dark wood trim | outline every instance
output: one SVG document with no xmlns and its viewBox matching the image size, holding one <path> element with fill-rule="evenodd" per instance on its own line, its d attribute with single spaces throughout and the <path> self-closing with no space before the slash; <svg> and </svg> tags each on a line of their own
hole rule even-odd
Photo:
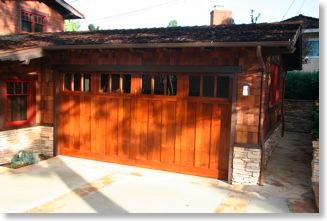
<svg viewBox="0 0 327 221">
<path fill-rule="evenodd" d="M 54 94 L 53 105 L 54 109 L 53 114 L 54 123 L 53 138 L 53 155 L 56 156 L 59 154 L 58 141 L 58 124 L 59 110 L 60 84 L 60 74 L 53 72 L 54 85 L 53 94 Z"/>
<path fill-rule="evenodd" d="M 190 48 L 205 47 L 209 48 L 216 47 L 255 47 L 259 46 L 266 47 L 286 47 L 285 51 L 291 50 L 293 45 L 293 41 L 264 41 L 262 42 L 195 42 L 173 43 L 132 43 L 110 44 L 101 44 L 79 45 L 56 45 L 48 46 L 44 47 L 44 50 L 64 50 L 69 49 L 74 50 L 79 49 L 106 49 L 112 48 L 116 49 L 121 48 Z"/>
<path fill-rule="evenodd" d="M 231 118 L 230 137 L 230 147 L 229 156 L 228 175 L 228 183 L 232 184 L 233 164 L 233 154 L 235 143 L 235 138 L 236 124 L 237 114 L 236 109 L 237 89 L 237 74 L 234 74 L 232 78 L 232 83 L 233 81 L 231 100 L 232 100 L 231 107 Z"/>
<path fill-rule="evenodd" d="M 103 64 L 99 65 L 89 64 L 82 65 L 74 64 L 58 64 L 51 67 L 57 71 L 81 72 L 85 73 L 86 72 L 106 72 L 110 71 L 127 72 L 152 72 L 156 73 L 160 72 L 173 73 L 228 73 L 232 74 L 233 73 L 242 71 L 240 66 L 232 66 L 210 65 L 121 65 Z"/>
</svg>

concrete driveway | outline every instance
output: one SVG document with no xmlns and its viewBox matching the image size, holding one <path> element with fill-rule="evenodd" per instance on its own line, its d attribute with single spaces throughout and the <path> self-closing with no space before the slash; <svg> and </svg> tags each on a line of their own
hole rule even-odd
<svg viewBox="0 0 327 221">
<path fill-rule="evenodd" d="M 33 165 L 15 170 L 0 167 L 0 188 L 5 191 L 0 191 L 0 212 L 7 213 L 18 213 L 22 212 L 39 213 L 91 213 L 95 212 L 106 213 L 277 213 L 300 212 L 316 212 L 307 182 L 302 178 L 297 179 L 296 171 L 303 176 L 303 167 L 293 169 L 292 177 L 285 179 L 283 166 L 290 168 L 290 162 L 285 158 L 288 164 L 274 161 L 280 159 L 277 154 L 287 155 L 288 149 L 284 147 L 282 143 L 292 146 L 292 142 L 298 142 L 296 134 L 288 134 L 288 140 L 284 140 L 275 152 L 276 159 L 272 158 L 272 168 L 268 167 L 266 174 L 266 186 L 255 186 L 230 185 L 225 182 L 213 179 L 140 168 L 75 158 L 60 156 Z M 294 154 L 293 149 L 288 152 Z"/>
</svg>

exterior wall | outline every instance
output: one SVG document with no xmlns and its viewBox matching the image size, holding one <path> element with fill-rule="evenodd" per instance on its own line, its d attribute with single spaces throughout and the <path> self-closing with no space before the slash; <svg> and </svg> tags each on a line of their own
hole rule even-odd
<svg viewBox="0 0 327 221">
<path fill-rule="evenodd" d="M 306 64 L 305 62 L 302 66 L 302 71 L 305 72 L 312 72 L 319 71 L 319 58 L 315 58 L 311 57 L 313 58 L 308 58 L 308 60 Z"/>
<path fill-rule="evenodd" d="M 43 153 L 49 156 L 53 156 L 53 127 L 41 126 L 37 126 L 33 127 L 19 129 L 16 129 L 4 131 L 0 131 L 0 164 L 8 163 L 11 159 L 18 151 L 23 150 L 33 151 L 35 153 Z"/>
<path fill-rule="evenodd" d="M 30 12 L 34 12 L 46 16 L 46 32 L 58 32 L 63 31 L 64 25 L 64 20 L 61 14 L 51 8 L 42 2 L 38 1 L 22 1 L 14 0 L 16 1 L 8 0 L 2 0 L 0 3 L 0 35 L 12 34 L 16 33 L 20 33 L 21 29 L 21 10 L 25 10 Z"/>
<path fill-rule="evenodd" d="M 311 132 L 310 123 L 311 125 L 310 117 L 312 109 L 314 106 L 315 101 L 295 100 L 285 100 L 285 130 L 288 131 L 292 132 L 309 133 Z"/>
<path fill-rule="evenodd" d="M 281 136 L 282 125 L 280 123 L 265 142 L 264 144 L 265 154 L 264 166 L 266 167 L 273 152 L 276 147 L 277 149 L 278 144 L 280 141 L 282 137 Z"/>
</svg>

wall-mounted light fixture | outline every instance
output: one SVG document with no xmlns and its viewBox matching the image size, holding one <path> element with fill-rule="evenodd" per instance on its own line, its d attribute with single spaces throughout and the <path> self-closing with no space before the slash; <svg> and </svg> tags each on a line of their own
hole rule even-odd
<svg viewBox="0 0 327 221">
<path fill-rule="evenodd" d="M 250 94 L 250 85 L 249 84 L 245 82 L 243 85 L 242 91 L 242 95 L 245 96 L 249 96 Z"/>
</svg>

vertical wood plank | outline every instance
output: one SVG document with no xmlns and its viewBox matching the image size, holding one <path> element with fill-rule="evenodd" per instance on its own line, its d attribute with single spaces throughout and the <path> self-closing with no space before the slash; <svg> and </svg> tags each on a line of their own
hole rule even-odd
<svg viewBox="0 0 327 221">
<path fill-rule="evenodd" d="M 161 162 L 166 163 L 172 164 L 174 163 L 175 155 L 175 146 L 176 124 L 176 106 L 175 102 L 164 102 L 163 106 L 162 121 L 162 131 L 161 135 L 162 139 L 161 160 Z"/>
<path fill-rule="evenodd" d="M 162 124 L 161 126 L 162 116 L 162 101 L 158 100 L 154 100 L 149 103 L 149 119 L 148 140 L 148 159 L 149 161 L 160 162 L 161 142 L 161 130 Z"/>
<path fill-rule="evenodd" d="M 194 162 L 194 158 L 195 134 L 195 129 L 196 123 L 195 125 L 196 115 L 196 103 L 194 102 L 190 102 L 190 101 L 186 103 L 185 115 L 184 116 L 182 130 L 181 154 L 181 165 L 188 166 L 193 166 Z"/>
<path fill-rule="evenodd" d="M 221 156 L 218 156 L 218 151 L 220 147 L 220 143 L 221 129 L 220 131 L 221 125 L 221 109 L 219 105 L 218 104 L 214 104 L 213 107 L 212 115 L 211 132 L 211 136 L 210 155 L 210 163 L 209 168 L 212 169 L 216 170 L 218 169 L 218 165 L 219 159 Z"/>
</svg>

